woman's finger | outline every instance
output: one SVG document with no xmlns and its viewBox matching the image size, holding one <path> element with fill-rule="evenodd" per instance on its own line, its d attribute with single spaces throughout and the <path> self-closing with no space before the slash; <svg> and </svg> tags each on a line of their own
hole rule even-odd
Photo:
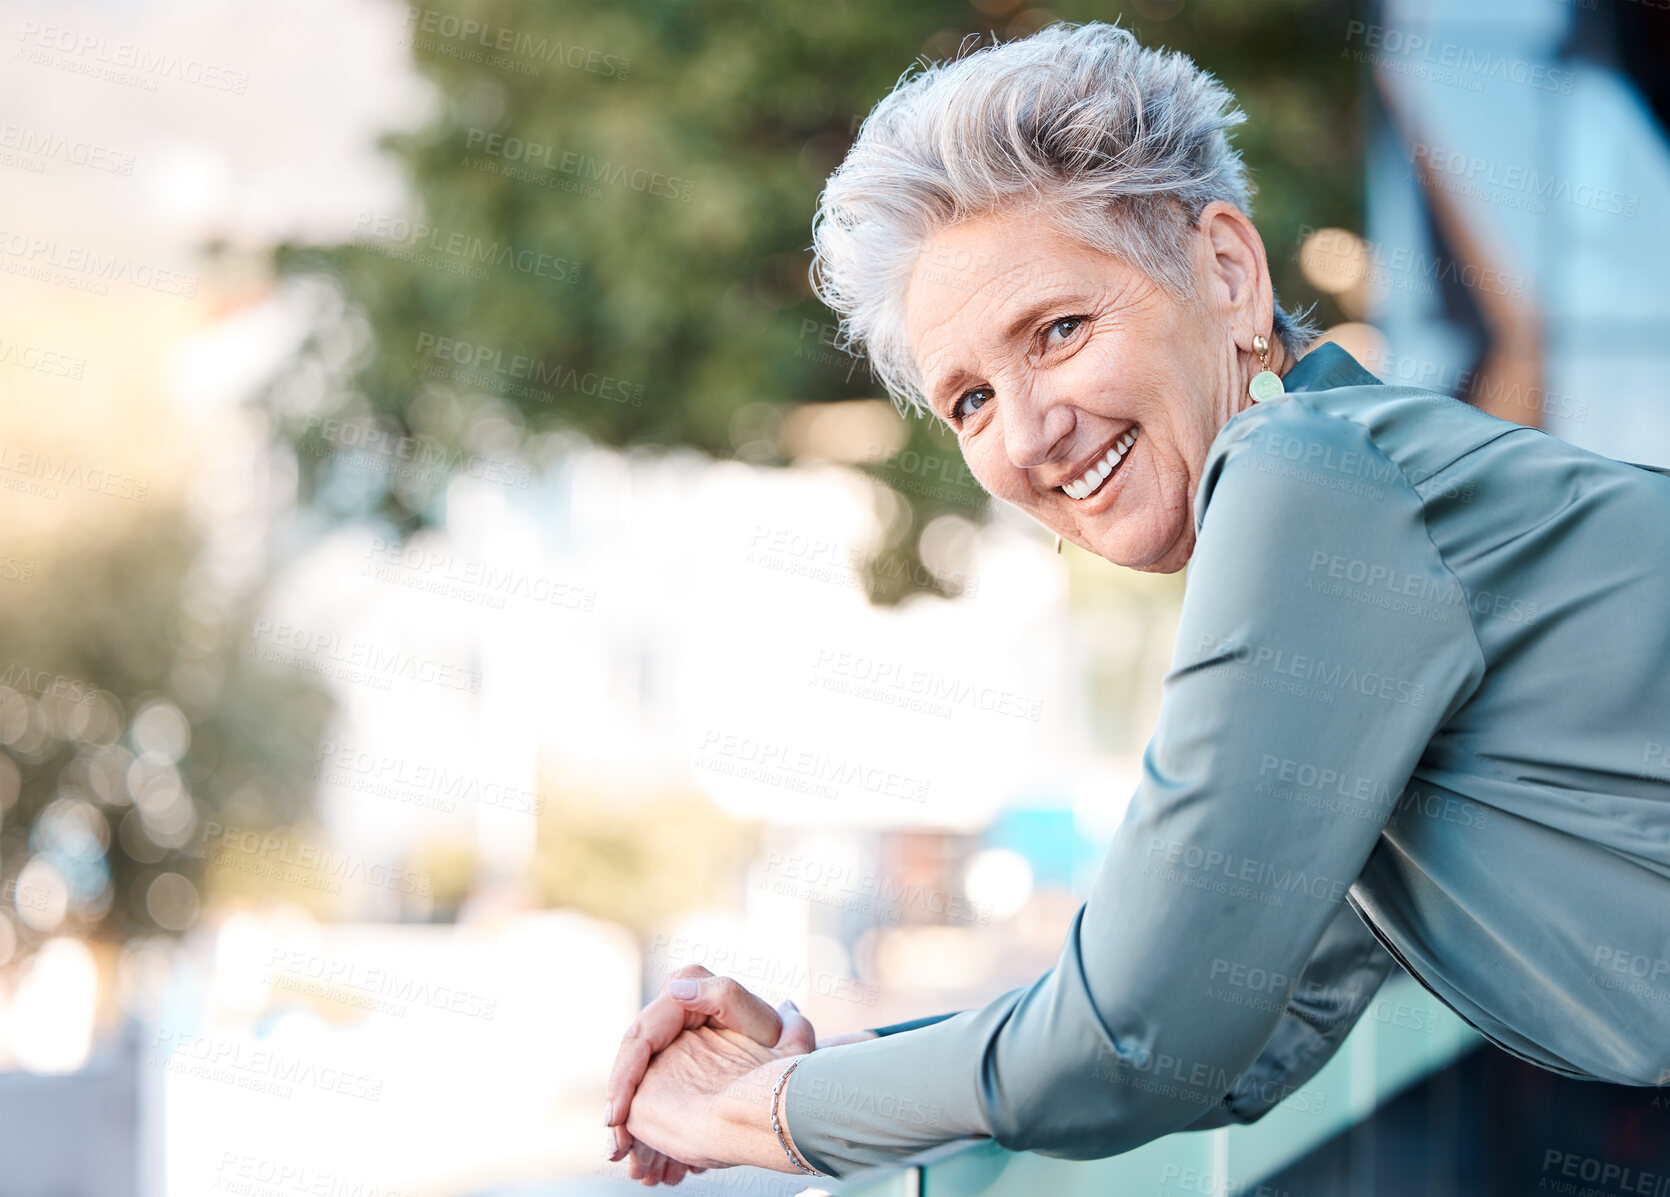
<svg viewBox="0 0 1670 1197">
<path fill-rule="evenodd" d="M 630 1179 L 637 1180 L 647 1186 L 659 1184 L 669 1160 L 664 1154 L 640 1141 L 635 1141 L 631 1149 L 628 1166 L 628 1175 Z"/>
<path fill-rule="evenodd" d="M 704 1024 L 709 1019 L 703 1012 L 689 1009 L 663 992 L 639 1013 L 623 1037 L 607 1083 L 605 1121 L 607 1125 L 624 1126 L 627 1120 L 632 1099 L 654 1055 L 665 1049 L 681 1032 Z"/>
<path fill-rule="evenodd" d="M 669 1161 L 664 1155 L 657 1153 L 646 1169 L 646 1174 L 642 1183 L 647 1186 L 655 1186 L 662 1183 L 665 1175 L 665 1171 Z"/>
<path fill-rule="evenodd" d="M 705 1020 L 703 1015 L 687 1010 L 667 996 L 666 984 L 660 994 L 644 1008 L 628 1027 L 622 1038 L 606 1089 L 605 1125 L 625 1127 L 633 1094 L 654 1054 L 662 1050 L 684 1030 L 699 1025 Z M 702 965 L 689 965 L 678 970 L 669 981 L 710 979 L 714 975 Z"/>
<path fill-rule="evenodd" d="M 647 1175 L 647 1165 L 653 1152 L 647 1145 L 635 1143 L 627 1156 L 627 1170 L 628 1178 L 632 1180 L 641 1180 Z"/>
<path fill-rule="evenodd" d="M 762 1045 L 773 1046 L 782 1036 L 782 1023 L 779 1013 L 763 1000 L 729 977 L 718 976 L 705 978 L 683 978 L 669 981 L 665 993 L 685 1010 L 704 1015 L 707 1024 L 735 1031 Z"/>
<path fill-rule="evenodd" d="M 651 1040 L 630 1032 L 627 1037 L 623 1038 L 611 1071 L 606 1092 L 605 1125 L 623 1129 L 628 1117 L 631 1101 L 654 1053 L 660 1049 Z"/>
<path fill-rule="evenodd" d="M 817 1046 L 815 1030 L 810 1022 L 798 1009 L 792 1000 L 785 1000 L 777 1009 L 782 1029 L 780 1036 L 773 1046 L 777 1049 L 795 1054 L 803 1054 L 813 1051 Z"/>
</svg>

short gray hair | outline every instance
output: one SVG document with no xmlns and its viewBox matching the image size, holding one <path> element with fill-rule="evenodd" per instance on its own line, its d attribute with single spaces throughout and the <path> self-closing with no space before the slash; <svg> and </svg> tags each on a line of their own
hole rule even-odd
<svg viewBox="0 0 1670 1197">
<path fill-rule="evenodd" d="M 903 299 L 917 257 L 937 229 L 1003 210 L 1043 215 L 1070 239 L 1126 261 L 1182 302 L 1195 293 L 1187 238 L 1207 204 L 1223 199 L 1249 215 L 1252 185 L 1227 133 L 1246 119 L 1227 89 L 1182 54 L 1143 48 L 1129 30 L 1111 24 L 1053 24 L 1026 38 L 989 46 L 904 76 L 864 121 L 844 161 L 825 184 L 813 223 L 812 286 L 840 319 L 840 346 L 864 354 L 898 406 L 926 410 L 922 379 L 904 338 Z M 1286 350 L 1297 356 L 1315 335 L 1314 326 L 1277 306 L 1273 330 Z"/>
</svg>

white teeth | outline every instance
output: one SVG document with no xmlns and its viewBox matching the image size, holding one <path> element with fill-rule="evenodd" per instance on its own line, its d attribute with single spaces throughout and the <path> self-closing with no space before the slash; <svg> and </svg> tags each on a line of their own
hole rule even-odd
<svg viewBox="0 0 1670 1197">
<path fill-rule="evenodd" d="M 1082 500 L 1098 489 L 1129 449 L 1135 438 L 1135 431 L 1127 433 L 1109 450 L 1107 454 L 1079 478 L 1063 485 L 1061 489 L 1071 498 Z"/>
</svg>

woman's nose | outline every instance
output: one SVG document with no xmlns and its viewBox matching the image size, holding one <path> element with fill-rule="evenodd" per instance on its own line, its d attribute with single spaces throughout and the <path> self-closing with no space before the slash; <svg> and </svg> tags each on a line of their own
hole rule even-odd
<svg viewBox="0 0 1670 1197">
<path fill-rule="evenodd" d="M 1072 405 L 1036 389 L 1026 392 L 1013 392 L 1018 398 L 1002 408 L 1006 452 L 1012 464 L 1021 469 L 1034 469 L 1058 460 L 1067 451 L 1075 425 Z"/>
</svg>

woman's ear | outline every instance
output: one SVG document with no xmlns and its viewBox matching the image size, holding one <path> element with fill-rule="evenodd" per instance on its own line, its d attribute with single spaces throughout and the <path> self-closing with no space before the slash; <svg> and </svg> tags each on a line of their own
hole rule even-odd
<svg viewBox="0 0 1670 1197">
<path fill-rule="evenodd" d="M 1197 223 L 1204 296 L 1222 307 L 1238 345 L 1250 346 L 1253 335 L 1269 334 L 1274 318 L 1273 290 L 1263 241 L 1248 217 L 1232 204 L 1216 200 L 1204 208 Z"/>
</svg>

